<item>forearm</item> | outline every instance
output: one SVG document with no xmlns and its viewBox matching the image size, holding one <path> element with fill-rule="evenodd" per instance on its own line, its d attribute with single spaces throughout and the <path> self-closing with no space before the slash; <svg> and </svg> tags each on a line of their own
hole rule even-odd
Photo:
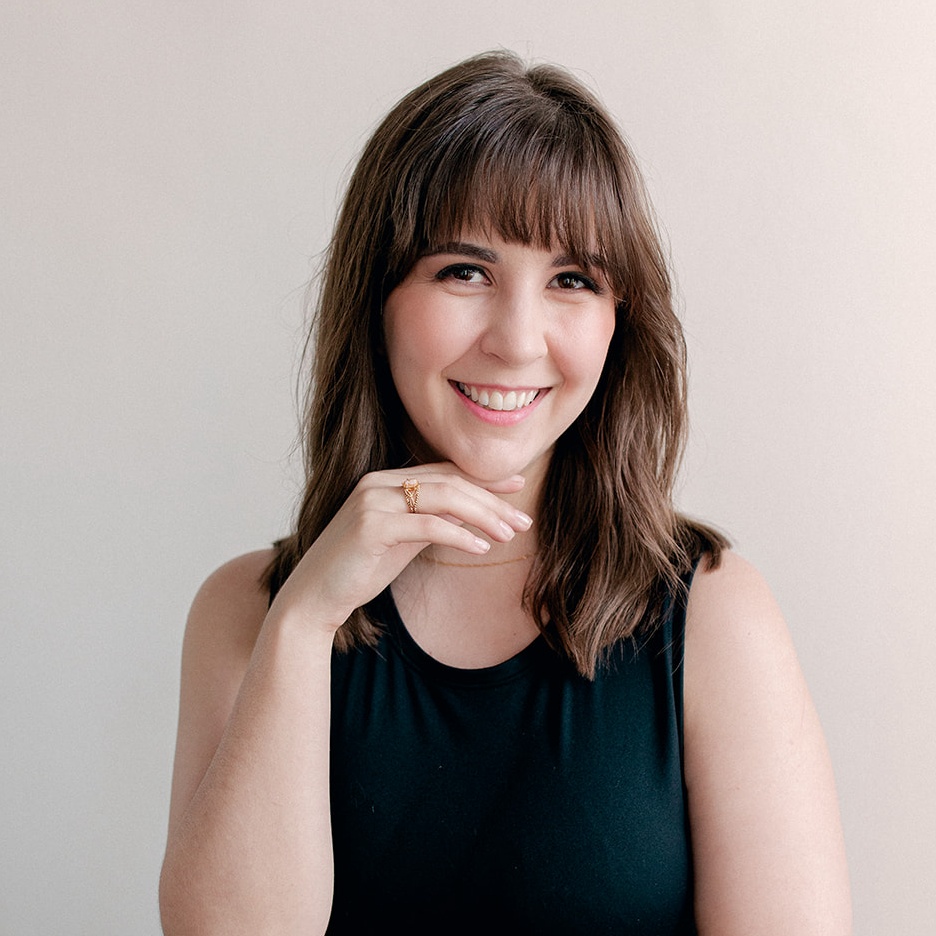
<svg viewBox="0 0 936 936">
<path fill-rule="evenodd" d="M 288 934 L 324 932 L 330 912 L 333 876 L 328 779 L 331 635 L 296 624 L 285 614 L 264 624 L 239 694 L 217 750 L 195 794 L 170 833 L 160 886 L 161 909 L 166 936 L 239 932 Z"/>
</svg>

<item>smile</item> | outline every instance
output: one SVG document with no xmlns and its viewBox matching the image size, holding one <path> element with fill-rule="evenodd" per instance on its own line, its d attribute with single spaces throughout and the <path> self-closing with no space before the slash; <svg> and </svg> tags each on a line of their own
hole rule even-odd
<svg viewBox="0 0 936 936">
<path fill-rule="evenodd" d="M 480 388 L 460 382 L 456 382 L 457 389 L 465 396 L 483 408 L 488 410 L 508 412 L 521 409 L 530 405 L 540 393 L 540 389 L 513 391 L 489 390 L 485 388 Z"/>
</svg>

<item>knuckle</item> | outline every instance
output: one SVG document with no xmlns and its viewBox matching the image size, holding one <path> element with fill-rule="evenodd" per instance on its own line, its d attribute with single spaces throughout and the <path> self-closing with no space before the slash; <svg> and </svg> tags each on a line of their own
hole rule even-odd
<svg viewBox="0 0 936 936">
<path fill-rule="evenodd" d="M 383 500 L 383 493 L 382 488 L 369 484 L 360 490 L 358 498 L 361 509 L 365 511 L 370 511 L 377 510 L 381 501 Z"/>
<path fill-rule="evenodd" d="M 458 490 L 466 493 L 470 491 L 474 486 L 466 479 L 459 475 L 451 475 L 451 481 L 455 488 Z"/>
<path fill-rule="evenodd" d="M 379 484 L 379 473 L 375 472 L 371 472 L 362 476 L 356 484 L 355 489 L 359 491 L 365 491 L 375 489 L 373 488 Z"/>
<path fill-rule="evenodd" d="M 429 514 L 420 514 L 417 530 L 418 535 L 428 538 L 437 538 L 444 533 L 449 525 L 441 518 L 435 515 Z"/>
</svg>

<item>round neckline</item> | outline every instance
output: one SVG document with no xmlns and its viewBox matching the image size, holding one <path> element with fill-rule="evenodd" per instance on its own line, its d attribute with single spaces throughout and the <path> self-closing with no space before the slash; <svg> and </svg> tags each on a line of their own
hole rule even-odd
<svg viewBox="0 0 936 936">
<path fill-rule="evenodd" d="M 407 664 L 435 681 L 463 687 L 487 687 L 510 681 L 525 673 L 541 659 L 553 659 L 555 655 L 542 634 L 537 635 L 528 645 L 506 660 L 489 666 L 470 668 L 457 667 L 443 662 L 433 657 L 417 643 L 407 628 L 399 613 L 389 586 L 375 600 L 380 610 L 380 617 L 401 656 Z"/>
</svg>

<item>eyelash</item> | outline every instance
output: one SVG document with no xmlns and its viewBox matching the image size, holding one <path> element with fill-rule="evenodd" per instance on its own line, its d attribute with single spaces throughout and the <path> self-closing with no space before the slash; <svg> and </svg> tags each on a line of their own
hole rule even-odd
<svg viewBox="0 0 936 936">
<path fill-rule="evenodd" d="M 486 274 L 482 268 L 473 264 L 459 263 L 445 267 L 437 273 L 435 278 L 440 281 L 448 279 L 462 279 L 464 274 L 479 274 L 487 279 Z M 571 271 L 565 271 L 557 274 L 553 279 L 570 278 L 579 282 L 582 287 L 573 287 L 568 291 L 574 291 L 578 288 L 585 288 L 598 295 L 604 294 L 602 288 L 591 278 L 582 273 Z"/>
<path fill-rule="evenodd" d="M 480 274 L 486 278 L 486 275 L 480 267 L 470 264 L 461 263 L 450 265 L 444 268 L 437 273 L 435 278 L 440 281 L 448 279 L 459 279 L 464 281 L 459 274 Z"/>
<path fill-rule="evenodd" d="M 558 279 L 563 277 L 575 279 L 582 284 L 582 287 L 587 289 L 600 296 L 604 292 L 599 285 L 591 278 L 581 273 L 570 271 L 566 271 L 558 274 L 554 279 Z"/>
</svg>

